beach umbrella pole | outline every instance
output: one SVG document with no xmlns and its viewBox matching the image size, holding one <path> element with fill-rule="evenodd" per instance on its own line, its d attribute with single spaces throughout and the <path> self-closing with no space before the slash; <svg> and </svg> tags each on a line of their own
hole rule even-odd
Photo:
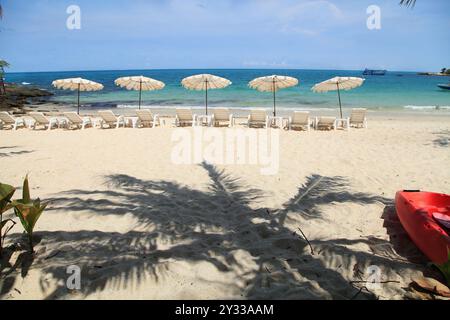
<svg viewBox="0 0 450 320">
<path fill-rule="evenodd" d="M 275 85 L 275 80 L 273 80 L 273 116 L 276 116 L 276 100 Z"/>
<path fill-rule="evenodd" d="M 142 89 L 142 81 L 140 81 L 139 96 L 139 110 L 141 109 L 141 105 Z"/>
<path fill-rule="evenodd" d="M 340 93 L 339 84 L 337 84 L 337 88 L 338 96 L 340 111 L 340 117 L 342 120 L 342 113 L 341 100 Z"/>
<path fill-rule="evenodd" d="M 79 116 L 80 102 L 80 84 L 78 84 L 78 90 L 77 105 L 77 113 Z"/>
<path fill-rule="evenodd" d="M 205 97 L 206 115 L 208 115 L 208 82 L 206 79 L 206 83 L 205 81 L 206 84 Z"/>
</svg>

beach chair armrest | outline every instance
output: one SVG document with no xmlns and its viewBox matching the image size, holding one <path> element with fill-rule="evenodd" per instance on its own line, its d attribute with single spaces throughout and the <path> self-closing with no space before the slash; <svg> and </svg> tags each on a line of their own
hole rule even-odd
<svg viewBox="0 0 450 320">
<path fill-rule="evenodd" d="M 157 126 L 156 125 L 157 122 L 159 126 L 160 124 L 160 118 L 159 114 L 155 114 L 153 117 L 153 127 Z"/>
</svg>

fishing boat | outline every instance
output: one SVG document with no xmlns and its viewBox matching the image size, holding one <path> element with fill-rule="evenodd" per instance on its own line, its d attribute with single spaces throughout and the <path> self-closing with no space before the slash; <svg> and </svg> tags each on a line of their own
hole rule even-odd
<svg viewBox="0 0 450 320">
<path fill-rule="evenodd" d="M 438 84 L 437 86 L 442 89 L 450 90 L 450 83 L 448 84 Z"/>
<path fill-rule="evenodd" d="M 382 76 L 386 74 L 387 70 L 377 70 L 367 69 L 367 68 L 363 71 L 363 75 L 377 75 Z"/>
</svg>

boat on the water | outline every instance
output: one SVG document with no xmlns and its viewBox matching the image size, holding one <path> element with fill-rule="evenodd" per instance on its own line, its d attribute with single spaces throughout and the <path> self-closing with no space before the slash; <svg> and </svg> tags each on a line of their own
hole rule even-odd
<svg viewBox="0 0 450 320">
<path fill-rule="evenodd" d="M 438 84 L 437 86 L 442 89 L 450 90 L 450 83 L 448 84 Z"/>
<path fill-rule="evenodd" d="M 445 263 L 448 259 L 448 250 L 450 250 L 450 195 L 430 192 L 424 192 L 413 190 L 405 190 L 397 192 L 395 200 L 395 205 L 398 217 L 404 228 L 412 240 L 423 253 L 433 262 L 440 264 Z"/>
<path fill-rule="evenodd" d="M 386 74 L 387 70 L 377 70 L 367 69 L 367 68 L 363 71 L 363 75 L 378 75 L 382 76 Z"/>
</svg>

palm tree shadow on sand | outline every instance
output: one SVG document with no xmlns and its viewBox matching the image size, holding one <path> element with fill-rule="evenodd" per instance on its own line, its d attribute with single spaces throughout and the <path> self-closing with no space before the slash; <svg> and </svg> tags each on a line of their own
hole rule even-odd
<svg viewBox="0 0 450 320">
<path fill-rule="evenodd" d="M 307 219 L 321 219 L 321 206 L 331 202 L 369 204 L 377 202 L 389 203 L 389 199 L 364 193 L 351 193 L 344 177 L 310 176 L 295 196 L 276 211 L 265 208 L 252 209 L 251 203 L 265 196 L 261 190 L 245 188 L 240 181 L 211 165 L 203 162 L 202 166 L 208 173 L 210 178 L 209 191 L 199 191 L 168 181 L 146 181 L 126 175 L 111 175 L 104 178 L 108 190 L 72 190 L 61 193 L 51 200 L 50 212 L 90 212 L 96 215 L 132 215 L 139 227 L 125 233 L 96 231 L 56 232 L 43 231 L 36 233 L 42 240 L 37 249 L 44 247 L 48 248 L 45 253 L 37 256 L 34 263 L 42 269 L 41 290 L 48 292 L 47 278 L 57 279 L 59 286 L 47 295 L 48 299 L 71 297 L 71 291 L 66 288 L 67 265 L 79 265 L 82 270 L 82 287 L 78 294 L 85 295 L 109 288 L 126 288 L 131 291 L 147 277 L 152 277 L 156 282 L 165 280 L 170 271 L 170 264 L 175 261 L 208 262 L 225 275 L 234 274 L 235 281 L 226 285 L 232 286 L 233 298 L 239 297 L 257 299 L 271 298 L 290 299 L 375 299 L 376 295 L 355 285 L 351 280 L 363 278 L 362 273 L 368 265 L 382 266 L 386 278 L 412 266 L 409 262 L 392 256 L 359 251 L 349 247 L 355 244 L 380 245 L 390 246 L 389 242 L 375 237 L 325 240 L 309 239 L 315 253 L 298 231 L 287 227 L 285 222 L 292 213 Z M 249 254 L 256 268 L 247 268 L 240 252 Z M 341 270 L 354 268 L 355 273 L 352 279 L 343 276 Z M 13 288 L 14 280 L 9 279 L 9 287 Z M 166 244 L 161 249 L 161 240 Z"/>
</svg>

